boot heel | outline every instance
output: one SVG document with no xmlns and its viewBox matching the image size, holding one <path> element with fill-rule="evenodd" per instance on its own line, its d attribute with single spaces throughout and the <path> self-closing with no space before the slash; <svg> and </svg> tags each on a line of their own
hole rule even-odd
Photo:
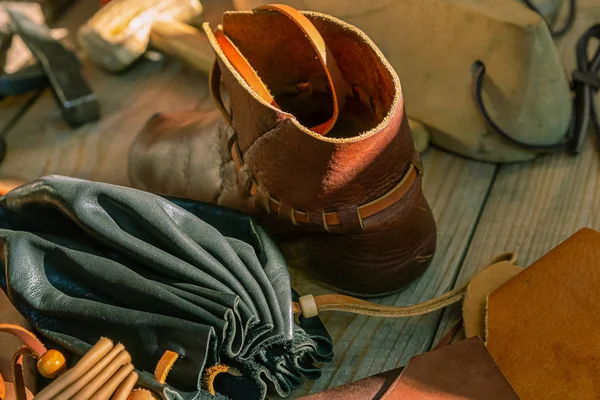
<svg viewBox="0 0 600 400">
<path fill-rule="evenodd" d="M 318 234 L 312 233 L 281 242 L 282 249 L 291 267 L 303 270 L 314 279 L 343 293 L 365 297 L 381 296 L 399 291 L 421 275 L 431 263 L 436 245 L 436 228 L 434 218 L 421 190 L 420 177 L 406 195 L 406 199 L 381 213 L 365 220 L 365 232 L 354 234 L 336 234 L 325 232 Z"/>
</svg>

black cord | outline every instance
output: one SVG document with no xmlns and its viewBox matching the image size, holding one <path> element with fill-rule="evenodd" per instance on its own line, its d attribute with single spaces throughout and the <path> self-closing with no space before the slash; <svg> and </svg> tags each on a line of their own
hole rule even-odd
<svg viewBox="0 0 600 400">
<path fill-rule="evenodd" d="M 515 138 L 506 132 L 494 122 L 487 110 L 483 102 L 482 95 L 482 88 L 485 75 L 485 64 L 478 60 L 473 65 L 473 93 L 476 104 L 483 118 L 490 128 L 496 133 L 501 136 L 507 141 L 517 146 L 525 148 L 529 150 L 538 151 L 544 151 L 548 152 L 553 151 L 563 151 L 567 150 L 569 144 L 568 140 L 554 144 L 546 145 L 542 145 L 527 143 Z M 571 121 L 568 131 L 570 132 L 572 127 L 572 123 Z"/>
<path fill-rule="evenodd" d="M 600 87 L 600 46 L 591 58 L 588 52 L 590 41 L 594 39 L 600 40 L 600 23 L 588 29 L 577 42 L 576 51 L 577 68 L 572 75 L 572 88 L 574 92 L 572 117 L 563 141 L 554 144 L 544 145 L 527 143 L 515 138 L 506 132 L 493 121 L 483 102 L 482 95 L 482 88 L 486 70 L 484 62 L 476 61 L 472 68 L 473 76 L 473 82 L 472 87 L 475 103 L 484 120 L 493 131 L 510 143 L 529 150 L 546 152 L 559 151 L 580 152 L 590 121 L 598 137 L 598 143 L 600 147 L 600 126 L 595 104 L 595 94 Z"/>
<path fill-rule="evenodd" d="M 576 17 L 576 0 L 569 0 L 568 11 L 567 18 L 562 28 L 555 30 L 548 20 L 545 20 L 550 30 L 553 37 L 559 37 L 563 35 L 571 29 L 575 21 Z M 526 6 L 544 18 L 543 15 L 537 7 L 529 0 L 523 0 Z"/>
</svg>

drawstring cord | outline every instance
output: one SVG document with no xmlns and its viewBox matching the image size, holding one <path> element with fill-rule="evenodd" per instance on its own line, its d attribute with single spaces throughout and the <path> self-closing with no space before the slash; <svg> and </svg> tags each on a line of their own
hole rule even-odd
<svg viewBox="0 0 600 400">
<path fill-rule="evenodd" d="M 502 129 L 491 117 L 482 99 L 482 89 L 486 71 L 485 64 L 479 60 L 475 62 L 472 69 L 473 77 L 472 89 L 475 103 L 481 115 L 490 129 L 510 143 L 522 148 L 534 151 L 549 152 L 567 151 L 575 154 L 581 152 L 584 139 L 591 121 L 594 130 L 599 139 L 598 144 L 600 148 L 600 127 L 595 102 L 595 95 L 600 86 L 600 47 L 595 52 L 590 58 L 589 45 L 592 39 L 600 40 L 600 24 L 596 24 L 587 30 L 577 42 L 576 51 L 577 69 L 573 72 L 571 85 L 574 93 L 572 117 L 563 140 L 557 143 L 545 145 L 528 143 L 517 139 Z"/>
<path fill-rule="evenodd" d="M 321 312 L 326 311 L 333 311 L 344 312 L 368 316 L 388 318 L 398 318 L 422 315 L 441 309 L 458 302 L 464 298 L 469 281 L 454 289 L 440 296 L 421 303 L 409 306 L 392 306 L 382 305 L 358 299 L 350 296 L 331 294 L 315 296 L 309 295 L 300 297 L 299 302 L 293 302 L 293 313 L 296 315 L 301 315 L 305 318 L 310 318 L 316 316 Z"/>
<path fill-rule="evenodd" d="M 568 12 L 566 20 L 562 28 L 556 30 L 551 25 L 550 21 L 546 20 L 546 22 L 551 32 L 552 36 L 557 38 L 563 35 L 571 29 L 575 21 L 576 17 L 576 0 L 569 0 Z M 529 0 L 523 0 L 526 6 L 530 8 L 533 11 L 542 16 L 541 11 Z"/>
</svg>

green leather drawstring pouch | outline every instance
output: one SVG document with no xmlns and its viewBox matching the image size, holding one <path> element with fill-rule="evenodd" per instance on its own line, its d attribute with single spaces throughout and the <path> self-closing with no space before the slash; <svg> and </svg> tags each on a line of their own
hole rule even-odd
<svg viewBox="0 0 600 400">
<path fill-rule="evenodd" d="M 210 397 L 209 391 L 221 398 L 250 399 L 264 398 L 268 389 L 285 397 L 305 379 L 317 379 L 321 373 L 314 363 L 331 361 L 333 354 L 333 344 L 319 318 L 294 318 L 293 303 L 299 299 L 292 289 L 285 260 L 272 240 L 250 217 L 214 205 L 161 197 L 134 189 L 51 175 L 20 187 L 0 198 L 0 237 L 2 244 L 0 263 L 0 284 L 10 300 L 44 339 L 78 355 L 83 355 L 103 336 L 126 346 L 140 375 L 139 383 L 166 399 L 197 399 Z"/>
</svg>

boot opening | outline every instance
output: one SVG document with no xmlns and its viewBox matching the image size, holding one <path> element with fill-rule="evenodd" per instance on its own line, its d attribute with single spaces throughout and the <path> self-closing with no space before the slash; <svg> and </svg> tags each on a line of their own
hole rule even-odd
<svg viewBox="0 0 600 400">
<path fill-rule="evenodd" d="M 315 55 L 314 50 L 300 28 L 283 15 L 273 12 L 260 11 L 243 13 L 225 13 L 223 21 L 224 32 L 232 40 L 256 71 L 269 90 L 282 110 L 291 114 L 306 128 L 316 126 L 328 120 L 333 113 L 332 94 L 327 84 L 327 76 Z M 347 138 L 358 136 L 374 128 L 388 116 L 397 90 L 392 73 L 385 66 L 377 53 L 359 33 L 335 20 L 318 15 L 306 15 L 320 32 L 336 60 L 341 73 L 349 88 L 345 107 L 340 110 L 339 118 L 333 129 L 328 133 L 328 137 Z"/>
</svg>

